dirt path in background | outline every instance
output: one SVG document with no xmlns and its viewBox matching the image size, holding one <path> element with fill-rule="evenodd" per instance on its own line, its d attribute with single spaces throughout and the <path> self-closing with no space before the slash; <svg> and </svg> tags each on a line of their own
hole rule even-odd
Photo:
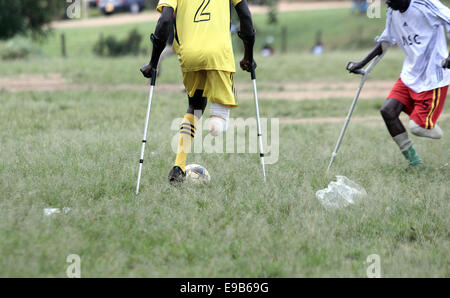
<svg viewBox="0 0 450 298">
<path fill-rule="evenodd" d="M 315 99 L 317 100 L 335 98 L 354 98 L 360 81 L 322 81 L 298 82 L 292 82 L 269 84 L 259 84 L 264 87 L 259 93 L 259 98 L 262 99 L 287 100 L 298 101 Z M 376 99 L 385 98 L 395 82 L 389 81 L 372 81 L 368 81 L 368 82 L 364 87 L 360 95 L 359 99 Z M 253 98 L 253 93 L 244 91 L 242 92 L 238 92 L 238 97 L 241 99 Z M 238 89 L 244 87 L 237 84 Z M 269 88 L 274 90 L 268 91 Z"/>
<path fill-rule="evenodd" d="M 259 99 L 268 99 L 279 100 L 281 99 L 298 101 L 316 99 L 353 98 L 359 82 L 333 81 L 311 81 L 309 82 L 294 82 L 266 84 L 260 84 L 266 90 L 269 88 L 274 91 L 263 91 L 259 92 Z M 57 73 L 41 75 L 22 74 L 20 77 L 0 77 L 0 90 L 5 90 L 8 92 L 23 92 L 27 91 L 40 92 L 63 91 L 73 90 L 80 91 L 93 90 L 102 91 L 148 91 L 148 86 L 144 85 L 123 84 L 117 85 L 81 84 L 74 84 Z M 371 81 L 363 91 L 360 98 L 369 100 L 384 98 L 393 85 L 393 81 Z M 287 118 L 280 119 L 280 123 L 285 124 L 341 124 L 345 121 L 345 117 L 317 117 L 313 118 L 303 118 L 299 119 Z M 362 122 L 367 125 L 382 125 L 383 122 L 380 116 L 367 116 L 365 117 L 353 117 L 350 121 L 359 123 Z M 181 84 L 157 84 L 158 91 L 167 92 L 184 92 L 183 88 Z M 249 84 L 237 84 L 238 89 L 249 90 L 239 94 L 239 100 L 253 100 L 253 95 L 250 91 L 253 85 Z M 450 113 L 440 115 L 440 120 L 446 119 L 450 118 Z M 408 120 L 405 116 L 401 119 Z"/>
<path fill-rule="evenodd" d="M 294 101 L 327 99 L 334 98 L 353 98 L 358 86 L 358 81 L 310 81 L 308 82 L 264 83 L 260 82 L 259 98 L 265 100 L 290 100 Z M 145 85 L 122 84 L 114 85 L 90 84 L 75 84 L 64 78 L 60 74 L 54 73 L 55 74 L 39 75 L 22 74 L 20 77 L 0 77 L 0 88 L 10 92 L 36 91 L 34 92 L 53 91 L 82 90 L 105 90 L 112 91 L 116 90 L 123 91 L 146 91 L 149 87 Z M 368 81 L 360 96 L 361 99 L 376 99 L 385 98 L 389 91 L 393 85 L 393 81 Z M 246 100 L 253 99 L 252 85 L 247 83 L 237 84 L 239 100 Z M 156 88 L 160 91 L 165 92 L 182 92 L 183 88 L 181 84 L 158 84 Z"/>
<path fill-rule="evenodd" d="M 0 77 L 0 90 L 5 90 L 11 92 L 34 91 L 39 92 L 46 91 L 50 91 L 65 90 L 69 84 L 67 80 L 63 78 L 60 74 L 56 73 L 44 75 L 35 75 L 23 74 L 18 77 Z"/>
<path fill-rule="evenodd" d="M 347 8 L 351 9 L 351 1 L 326 1 L 320 2 L 314 1 L 316 2 L 282 2 L 278 4 L 278 12 L 298 11 L 302 11 L 321 10 L 326 9 Z M 268 12 L 268 7 L 264 6 L 260 6 L 250 5 L 250 9 L 253 14 L 262 14 Z"/>
<path fill-rule="evenodd" d="M 280 124 L 300 124 L 298 125 L 305 124 L 344 124 L 346 117 L 316 117 L 314 118 L 304 118 L 300 119 L 284 118 L 280 119 Z M 382 120 L 381 116 L 367 116 L 363 117 L 351 117 L 351 123 L 360 123 L 364 122 L 370 125 L 384 125 L 384 121 Z M 439 120 L 441 121 L 450 118 L 450 113 L 446 113 L 440 115 Z M 403 115 L 399 118 L 403 121 L 409 120 L 409 116 Z"/>
<path fill-rule="evenodd" d="M 129 24 L 140 23 L 159 20 L 159 13 L 155 12 L 145 12 L 137 15 L 129 14 L 120 14 L 104 17 L 100 17 L 84 20 L 69 20 L 53 22 L 51 27 L 60 29 L 73 28 L 98 27 L 122 25 Z M 351 8 L 351 2 L 332 1 L 330 2 L 293 3 L 287 2 L 283 2 L 278 5 L 279 12 L 294 11 L 300 11 L 317 10 L 339 8 Z M 267 12 L 268 8 L 264 6 L 257 6 L 251 5 L 250 9 L 253 14 L 262 14 Z"/>
</svg>

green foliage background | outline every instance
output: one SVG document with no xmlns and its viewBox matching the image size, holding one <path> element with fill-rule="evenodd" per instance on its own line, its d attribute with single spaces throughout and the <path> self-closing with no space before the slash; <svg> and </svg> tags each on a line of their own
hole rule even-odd
<svg viewBox="0 0 450 298">
<path fill-rule="evenodd" d="M 0 0 L 0 39 L 6 39 L 11 38 L 17 34 L 21 33 L 23 34 L 31 32 L 34 36 L 43 34 L 46 32 L 44 25 L 48 24 L 53 18 L 63 18 L 67 3 L 65 1 L 57 0 L 16 0 L 12 1 L 4 0 Z"/>
</svg>

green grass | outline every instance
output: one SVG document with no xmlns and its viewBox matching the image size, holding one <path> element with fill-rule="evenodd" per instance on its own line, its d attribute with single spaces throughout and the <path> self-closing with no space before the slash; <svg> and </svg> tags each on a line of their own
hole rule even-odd
<svg viewBox="0 0 450 298">
<path fill-rule="evenodd" d="M 322 31 L 322 39 L 326 50 L 347 49 L 355 49 L 373 46 L 375 36 L 380 35 L 384 28 L 385 23 L 384 16 L 380 19 L 370 19 L 364 16 L 353 16 L 348 9 L 333 9 L 327 10 L 279 13 L 279 22 L 275 25 L 268 25 L 266 15 L 257 15 L 253 16 L 258 36 L 255 47 L 260 50 L 265 43 L 268 36 L 273 36 L 275 51 L 280 52 L 282 48 L 282 28 L 287 27 L 287 42 L 286 46 L 288 52 L 309 51 L 315 45 L 317 32 Z M 66 37 L 68 55 L 79 57 L 93 56 L 93 46 L 102 34 L 106 36 L 112 35 L 120 39 L 125 38 L 130 30 L 136 29 L 144 37 L 143 44 L 145 50 L 149 53 L 151 48 L 148 37 L 154 30 L 156 22 L 151 21 L 147 23 L 129 24 L 114 26 L 109 26 L 98 29 L 86 28 L 54 29 L 52 34 L 40 44 L 44 54 L 51 56 L 61 56 L 60 34 L 64 33 Z M 239 38 L 234 34 L 233 39 L 236 50 L 242 51 Z"/>
<path fill-rule="evenodd" d="M 384 27 L 384 18 L 376 19 L 353 15 L 346 9 L 280 13 L 278 25 L 268 25 L 266 15 L 254 15 L 254 22 L 258 32 L 255 49 L 260 49 L 265 42 L 267 36 L 274 36 L 277 55 L 269 58 L 258 57 L 258 76 L 260 81 L 273 81 L 285 79 L 289 81 L 313 80 L 319 77 L 330 79 L 348 79 L 348 74 L 344 71 L 337 71 L 345 68 L 349 59 L 362 59 L 366 52 L 357 49 L 371 47 L 375 36 L 381 34 Z M 139 67 L 147 62 L 149 55 L 135 57 L 111 58 L 101 58 L 94 56 L 92 49 L 101 34 L 105 36 L 112 35 L 120 39 L 125 37 L 131 29 L 137 29 L 143 36 L 147 36 L 154 30 L 155 22 L 91 28 L 55 29 L 48 39 L 42 41 L 39 45 L 44 56 L 32 59 L 27 64 L 15 61 L 2 61 L 1 75 L 12 76 L 22 73 L 48 73 L 57 72 L 77 83 L 138 83 L 143 81 L 137 75 Z M 403 54 L 393 50 L 394 54 L 389 54 L 378 68 L 373 77 L 379 79 L 391 78 L 400 72 Z M 164 62 L 165 75 L 158 81 L 162 83 L 180 82 L 181 78 L 177 59 L 173 57 Z M 323 56 L 297 55 L 297 53 L 309 51 L 315 43 L 315 37 L 318 30 L 323 31 L 323 40 L 325 47 L 325 53 L 330 59 L 323 59 Z M 288 28 L 287 54 L 280 56 L 281 44 L 281 31 L 284 26 Z M 66 34 L 68 59 L 60 58 L 61 52 L 60 34 Z M 233 39 L 236 59 L 242 58 L 242 42 L 235 35 Z M 151 49 L 146 37 L 143 44 L 148 54 Z M 238 73 L 237 80 L 244 80 L 246 74 Z M 116 74 L 115 69 L 121 69 L 120 75 Z"/>
<path fill-rule="evenodd" d="M 175 132 L 170 130 L 171 120 L 184 114 L 183 94 L 159 92 L 155 94 L 141 194 L 136 197 L 134 192 L 146 100 L 146 92 L 86 91 L 0 93 L 0 143 L 0 184 L 2 191 L 0 203 L 0 276 L 64 277 L 67 266 L 65 259 L 68 254 L 79 254 L 82 259 L 82 276 L 171 277 L 298 277 L 329 276 L 365 277 L 365 260 L 372 252 L 381 255 L 383 277 L 418 276 L 449 277 L 449 249 L 448 216 L 450 191 L 448 170 L 431 170 L 421 173 L 405 173 L 405 162 L 383 126 L 364 123 L 351 125 L 332 174 L 326 176 L 325 168 L 341 126 L 328 124 L 280 125 L 280 161 L 268 167 L 268 183 L 261 183 L 258 156 L 248 154 L 192 154 L 188 161 L 206 165 L 212 176 L 212 183 L 205 187 L 186 185 L 180 189 L 172 189 L 165 180 L 174 158 L 170 143 Z M 334 99 L 330 101 L 293 102 L 261 100 L 261 117 L 317 117 L 344 116 L 351 99 Z M 325 187 L 333 178 L 333 174 L 345 175 L 363 185 L 370 196 L 362 204 L 338 211 L 326 211 L 315 198 L 315 191 Z M 431 141 L 414 138 L 417 149 L 427 164 L 434 168 L 447 161 L 449 140 Z M 361 101 L 354 116 L 377 115 L 380 101 Z M 48 218 L 43 215 L 43 208 L 65 206 L 72 208 L 70 214 Z M 247 100 L 232 114 L 237 117 L 253 116 L 253 103 Z M 446 119 L 440 122 L 444 131 L 450 130 L 450 121 Z M 94 76 L 96 69 L 84 70 Z M 323 72 L 324 79 L 332 74 Z M 336 68 L 334 75 L 341 76 Z"/>
<path fill-rule="evenodd" d="M 25 63 L 21 61 L 3 61 L 0 75 L 14 77 L 18 76 L 22 73 L 31 74 L 43 74 L 58 73 L 62 76 L 76 83 L 103 84 L 141 84 L 146 81 L 140 75 L 139 68 L 148 62 L 148 57 L 144 56 L 137 57 L 109 58 L 83 57 L 57 58 L 30 59 Z M 350 60 L 361 60 L 368 51 L 356 50 L 351 51 L 334 51 L 317 56 L 306 53 L 289 54 L 270 57 L 263 57 L 256 55 L 255 59 L 258 64 L 257 75 L 258 81 L 268 83 L 306 81 L 315 81 L 319 79 L 330 80 L 346 80 L 359 81 L 359 76 L 351 75 L 344 69 Z M 397 78 L 400 73 L 404 55 L 396 48 L 390 50 L 371 75 L 371 79 L 383 80 Z M 158 79 L 158 83 L 181 83 L 182 76 L 176 55 L 172 56 L 163 62 L 163 75 Z M 249 82 L 249 74 L 240 71 L 237 67 L 236 82 Z M 237 62 L 242 58 L 242 54 L 235 54 Z"/>
<path fill-rule="evenodd" d="M 183 116 L 186 108 L 185 97 L 181 92 L 156 91 L 152 111 L 141 192 L 139 196 L 134 195 L 147 95 L 144 91 L 118 91 L 107 88 L 121 83 L 139 84 L 144 82 L 136 70 L 148 58 L 142 57 L 126 57 L 118 59 L 101 59 L 71 56 L 67 59 L 53 57 L 1 63 L 0 77 L 13 77 L 23 74 L 59 73 L 77 83 L 106 84 L 104 90 L 75 90 L 47 92 L 0 93 L 0 277 L 64 277 L 67 268 L 66 257 L 71 254 L 80 254 L 82 277 L 366 277 L 366 258 L 373 253 L 381 256 L 382 277 L 450 277 L 450 221 L 448 215 L 450 204 L 449 169 L 436 169 L 448 160 L 449 139 L 434 141 L 412 137 L 418 152 L 431 169 L 418 173 L 405 171 L 406 163 L 382 123 L 352 122 L 331 174 L 326 174 L 325 169 L 342 124 L 280 124 L 280 157 L 278 163 L 267 166 L 268 182 L 262 183 L 258 156 L 254 154 L 190 154 L 188 162 L 207 166 L 213 181 L 205 187 L 186 184 L 178 189 L 169 186 L 166 179 L 175 157 L 171 149 L 172 139 L 176 132 L 169 129 L 174 119 Z M 364 51 L 328 52 L 318 58 L 305 53 L 267 58 L 258 57 L 258 80 L 261 90 L 269 90 L 272 82 L 312 80 L 353 80 L 356 88 L 359 78 L 344 71 L 347 60 L 362 58 Z M 345 117 L 351 98 L 336 98 L 295 102 L 275 99 L 260 101 L 261 116 L 286 118 Z M 326 187 L 336 174 L 344 175 L 364 186 L 369 197 L 358 205 L 335 211 L 325 210 L 315 197 L 315 191 Z M 400 72 L 402 55 L 399 51 L 391 51 L 374 72 L 372 78 L 395 80 Z M 165 61 L 162 77 L 157 82 L 180 83 L 180 73 L 175 57 Z M 360 100 L 354 116 L 379 116 L 378 107 L 384 101 L 380 100 Z M 232 117 L 251 117 L 254 113 L 253 101 L 241 100 L 239 108 L 233 111 Z M 44 217 L 43 208 L 71 207 L 70 214 Z M 239 72 L 236 77 L 237 83 L 248 82 L 248 74 Z M 439 122 L 444 131 L 450 131 L 450 121 L 447 117 Z"/>
<path fill-rule="evenodd" d="M 265 116 L 271 118 L 275 117 L 292 118 L 302 118 L 327 117 L 345 117 L 351 104 L 351 99 L 344 99 L 332 98 L 334 99 L 322 100 L 304 100 L 300 101 L 278 100 L 263 100 L 264 104 L 271 108 L 265 111 Z M 384 100 L 380 99 L 381 100 L 361 100 L 358 105 L 358 116 L 372 116 L 377 114 Z M 241 107 L 234 112 L 234 117 L 246 117 L 254 113 L 254 105 L 248 104 L 253 102 L 240 101 Z"/>
</svg>

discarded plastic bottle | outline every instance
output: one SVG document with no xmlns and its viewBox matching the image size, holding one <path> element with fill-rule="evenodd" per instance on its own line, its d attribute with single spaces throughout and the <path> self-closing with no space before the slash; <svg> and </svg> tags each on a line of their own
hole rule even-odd
<svg viewBox="0 0 450 298">
<path fill-rule="evenodd" d="M 320 190 L 316 192 L 316 196 L 321 203 L 325 208 L 332 208 L 334 209 L 343 208 L 353 204 L 366 197 L 367 193 L 363 187 L 344 176 L 336 176 L 338 182 L 331 182 L 328 186 L 328 188 Z"/>
<path fill-rule="evenodd" d="M 62 208 L 62 210 L 58 208 L 48 208 L 44 209 L 44 215 L 47 216 L 51 216 L 57 214 L 67 214 L 69 213 L 71 209 L 67 207 Z"/>
</svg>

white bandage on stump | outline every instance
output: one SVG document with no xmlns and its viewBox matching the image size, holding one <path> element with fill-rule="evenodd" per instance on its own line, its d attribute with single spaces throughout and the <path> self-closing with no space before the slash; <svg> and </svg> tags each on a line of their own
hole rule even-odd
<svg viewBox="0 0 450 298">
<path fill-rule="evenodd" d="M 213 136 L 217 136 L 227 130 L 228 125 L 228 121 L 230 114 L 230 109 L 229 107 L 222 104 L 212 102 L 210 108 L 210 115 L 211 117 L 209 123 L 209 130 L 210 132 Z"/>
<path fill-rule="evenodd" d="M 425 137 L 433 139 L 440 139 L 443 137 L 443 133 L 440 127 L 436 124 L 433 129 L 426 129 L 418 125 L 415 121 L 411 120 L 409 124 L 411 133 L 417 136 L 421 137 Z"/>
<path fill-rule="evenodd" d="M 394 137 L 393 138 L 399 147 L 400 151 L 403 151 L 401 152 L 408 150 L 413 144 L 411 140 L 409 139 L 407 131 L 403 133 Z"/>
</svg>

